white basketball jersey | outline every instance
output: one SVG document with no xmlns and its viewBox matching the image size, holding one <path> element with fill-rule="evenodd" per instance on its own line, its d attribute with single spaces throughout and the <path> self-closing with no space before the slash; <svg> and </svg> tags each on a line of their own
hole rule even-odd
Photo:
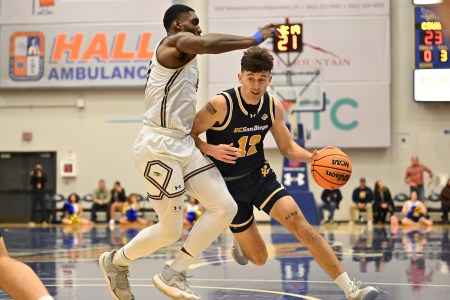
<svg viewBox="0 0 450 300">
<path fill-rule="evenodd" d="M 143 120 L 145 124 L 154 127 L 161 127 L 180 132 L 189 135 L 191 131 L 196 111 L 196 95 L 198 84 L 198 70 L 196 57 L 183 66 L 176 69 L 172 69 L 162 66 L 157 59 L 157 52 L 160 42 L 156 48 L 149 69 L 145 92 L 145 111 Z"/>
</svg>

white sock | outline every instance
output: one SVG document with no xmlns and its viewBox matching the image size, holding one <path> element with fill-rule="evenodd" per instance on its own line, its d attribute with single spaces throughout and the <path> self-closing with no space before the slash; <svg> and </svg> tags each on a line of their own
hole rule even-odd
<svg viewBox="0 0 450 300">
<path fill-rule="evenodd" d="M 117 266 L 127 266 L 133 262 L 129 258 L 128 259 L 124 253 L 124 247 L 121 248 L 121 249 L 116 252 L 112 260 L 113 264 Z"/>
<path fill-rule="evenodd" d="M 170 265 L 170 268 L 178 272 L 182 272 L 186 271 L 190 264 L 191 265 L 192 264 L 195 259 L 195 258 L 188 254 L 182 251 L 178 254 Z"/>
<path fill-rule="evenodd" d="M 335 282 L 347 296 L 350 291 L 351 286 L 351 282 L 352 282 L 347 272 L 345 272 L 340 275 L 334 280 Z"/>
<path fill-rule="evenodd" d="M 41 297 L 37 300 L 54 300 L 54 298 L 52 296 L 48 295 Z"/>
</svg>

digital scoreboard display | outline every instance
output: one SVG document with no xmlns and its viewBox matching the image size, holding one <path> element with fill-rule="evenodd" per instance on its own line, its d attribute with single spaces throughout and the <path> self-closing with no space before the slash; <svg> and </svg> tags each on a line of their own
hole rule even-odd
<svg viewBox="0 0 450 300">
<path fill-rule="evenodd" d="M 450 46 L 450 40 L 444 34 L 442 24 L 438 19 L 436 13 L 432 8 L 420 6 L 421 7 L 415 7 L 415 69 L 434 68 L 450 68 L 449 50 Z"/>
<path fill-rule="evenodd" d="M 414 7 L 414 62 L 415 66 L 414 75 L 414 101 L 450 101 L 450 59 L 449 55 L 450 43 L 450 37 L 446 36 L 446 31 L 442 24 L 436 11 L 436 6 L 432 5 L 419 5 Z"/>
<path fill-rule="evenodd" d="M 273 36 L 273 51 L 276 53 L 303 52 L 303 28 L 302 24 L 280 24 L 277 29 L 279 33 L 279 36 Z"/>
</svg>

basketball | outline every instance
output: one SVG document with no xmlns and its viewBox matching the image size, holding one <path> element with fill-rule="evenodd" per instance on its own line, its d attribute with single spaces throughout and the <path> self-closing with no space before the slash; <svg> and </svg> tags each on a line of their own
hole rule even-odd
<svg viewBox="0 0 450 300">
<path fill-rule="evenodd" d="M 315 158 L 311 166 L 311 175 L 315 182 L 320 186 L 325 189 L 331 190 L 339 188 L 345 185 L 351 177 L 352 169 L 352 165 L 348 156 L 341 150 L 334 148 L 325 148 Z"/>
</svg>

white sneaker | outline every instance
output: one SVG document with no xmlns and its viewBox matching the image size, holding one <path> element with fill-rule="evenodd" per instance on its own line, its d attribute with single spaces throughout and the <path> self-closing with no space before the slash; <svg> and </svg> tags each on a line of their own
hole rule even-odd
<svg viewBox="0 0 450 300">
<path fill-rule="evenodd" d="M 108 289 L 115 300 L 134 300 L 135 298 L 132 293 L 130 285 L 128 280 L 129 274 L 128 267 L 115 266 L 112 262 L 112 258 L 117 251 L 116 249 L 109 252 L 105 252 L 100 256 L 99 261 L 99 265 L 102 272 L 106 280 Z"/>
<path fill-rule="evenodd" d="M 163 293 L 173 299 L 180 300 L 202 300 L 202 298 L 195 294 L 190 287 L 186 280 L 186 273 L 182 272 L 180 273 L 172 269 L 167 265 L 166 265 L 161 273 L 154 276 L 153 278 L 153 282 L 156 288 Z"/>
<path fill-rule="evenodd" d="M 245 265 L 248 264 L 249 260 L 243 253 L 241 248 L 239 244 L 236 239 L 233 239 L 231 254 L 233 258 L 237 263 L 241 265 Z"/>
<path fill-rule="evenodd" d="M 352 284 L 350 292 L 347 295 L 348 300 L 373 300 L 377 298 L 379 294 L 378 290 L 371 286 L 368 286 L 362 289 L 360 289 L 361 283 L 360 281 L 356 282 L 352 281 L 351 284 Z"/>
</svg>

